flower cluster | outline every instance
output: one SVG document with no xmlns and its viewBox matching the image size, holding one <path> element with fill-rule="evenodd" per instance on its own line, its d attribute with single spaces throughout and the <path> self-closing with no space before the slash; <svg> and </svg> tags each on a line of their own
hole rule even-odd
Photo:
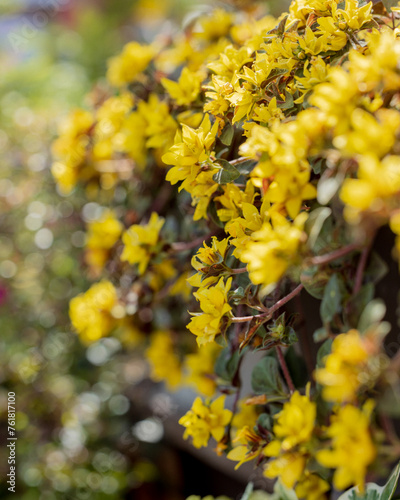
<svg viewBox="0 0 400 500">
<path fill-rule="evenodd" d="M 199 448 L 207 445 L 211 435 L 217 442 L 222 440 L 224 436 L 226 426 L 231 421 L 232 413 L 229 409 L 224 409 L 225 396 L 220 396 L 209 405 L 205 405 L 200 398 L 196 398 L 191 409 L 180 419 L 179 423 L 185 427 L 185 431 L 184 438 L 186 439 L 190 436 L 195 447 Z"/>
<path fill-rule="evenodd" d="M 182 36 L 160 37 L 147 47 L 131 41 L 109 64 L 109 95 L 99 97 L 92 111 L 77 110 L 70 116 L 55 143 L 54 175 L 62 192 L 68 192 L 78 183 L 86 186 L 86 196 L 106 206 L 101 219 L 88 225 L 87 262 L 117 287 L 105 302 L 92 299 L 94 287 L 71 302 L 71 321 L 86 342 L 112 333 L 120 319 L 143 333 L 154 381 L 164 380 L 170 388 L 189 383 L 211 399 L 205 405 L 199 397 L 180 422 L 196 448 L 207 445 L 211 435 L 217 442 L 217 451 L 240 463 L 256 459 L 267 477 L 276 479 L 306 500 L 322 499 L 333 487 L 342 490 L 355 485 L 362 491 L 368 474 L 398 457 L 398 440 L 385 423 L 391 416 L 386 400 L 399 388 L 398 363 L 384 354 L 383 339 L 390 329 L 384 321 L 384 305 L 375 297 L 375 284 L 385 275 L 376 252 L 377 231 L 390 229 L 397 237 L 395 246 L 400 254 L 400 73 L 399 13 L 359 0 L 292 1 L 289 12 L 276 19 L 269 16 L 217 10 L 196 18 Z M 269 351 L 251 373 L 252 393 L 244 406 L 238 404 L 243 378 L 242 361 L 249 351 Z M 302 312 L 302 297 L 307 293 L 320 300 L 321 327 L 312 336 Z M 225 397 L 215 397 L 219 389 L 236 397 L 231 410 L 224 408 Z M 317 343 L 324 341 L 316 358 L 311 338 Z M 115 315 L 114 306 L 118 294 L 120 307 Z"/>
</svg>

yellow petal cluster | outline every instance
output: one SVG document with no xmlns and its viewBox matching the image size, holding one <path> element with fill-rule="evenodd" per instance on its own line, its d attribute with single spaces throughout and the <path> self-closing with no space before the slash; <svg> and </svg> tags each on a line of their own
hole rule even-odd
<svg viewBox="0 0 400 500">
<path fill-rule="evenodd" d="M 357 330 L 351 330 L 348 332 L 337 336 L 333 341 L 331 354 L 327 355 L 324 359 L 324 367 L 316 370 L 315 375 L 316 381 L 323 386 L 323 397 L 328 401 L 341 403 L 354 401 L 358 391 L 362 385 L 366 382 L 367 372 L 367 364 L 369 356 L 368 352 L 362 338 Z"/>
<path fill-rule="evenodd" d="M 176 389 L 181 382 L 182 376 L 181 362 L 177 356 L 174 347 L 171 335 L 168 331 L 156 331 L 151 336 L 150 341 L 150 345 L 145 353 L 146 358 L 149 362 L 151 369 L 151 377 L 155 382 L 165 381 L 166 384 L 169 390 Z"/>
<path fill-rule="evenodd" d="M 159 234 L 161 229 L 164 224 L 164 219 L 159 217 L 157 213 L 153 212 L 148 223 L 145 225 L 134 224 L 123 233 L 122 238 L 124 245 L 123 251 L 121 255 L 121 260 L 138 265 L 138 271 L 140 275 L 144 274 L 153 255 L 157 253 L 157 244 L 159 240 Z"/>
<path fill-rule="evenodd" d="M 206 288 L 201 288 L 193 294 L 200 303 L 201 313 L 192 313 L 192 317 L 190 322 L 187 327 L 197 338 L 197 342 L 199 346 L 212 342 L 221 330 L 221 321 L 224 316 L 229 314 L 232 308 L 228 302 L 228 293 L 231 288 L 232 278 L 229 278 L 224 284 L 224 279 L 222 277 L 215 286 L 210 286 Z"/>
<path fill-rule="evenodd" d="M 335 414 L 331 419 L 331 423 L 326 433 L 332 442 L 331 449 L 322 450 L 317 453 L 317 460 L 325 467 L 335 469 L 333 480 L 335 487 L 339 490 L 343 490 L 352 485 L 357 485 L 363 492 L 365 481 L 365 477 L 368 466 L 372 463 L 376 455 L 376 449 L 371 437 L 370 430 L 370 416 L 372 409 L 370 401 L 361 409 L 351 405 L 346 405 L 338 408 Z"/>
<path fill-rule="evenodd" d="M 184 438 L 192 437 L 193 446 L 199 448 L 207 446 L 209 440 L 211 436 L 218 442 L 224 437 L 225 429 L 232 417 L 232 412 L 224 408 L 225 396 L 221 396 L 208 405 L 204 403 L 198 396 L 193 403 L 192 407 L 179 421 L 180 425 L 185 426 Z"/>
<path fill-rule="evenodd" d="M 109 66 L 107 74 L 107 77 L 111 84 L 117 87 L 121 87 L 133 81 L 140 73 L 146 69 L 156 53 L 155 48 L 149 45 L 142 45 L 136 42 L 129 42 L 124 48 L 121 54 L 113 58 L 109 62 Z"/>
<path fill-rule="evenodd" d="M 112 315 L 112 309 L 116 306 L 118 301 L 117 292 L 111 282 L 104 280 L 91 286 L 89 290 L 73 298 L 70 302 L 69 313 L 72 325 L 77 332 L 84 343 L 90 343 L 98 340 L 104 336 L 107 336 L 112 328 L 117 324 Z"/>
<path fill-rule="evenodd" d="M 253 233 L 250 240 L 242 252 L 240 257 L 241 261 L 248 264 L 248 268 L 252 282 L 256 284 L 271 285 L 278 282 L 290 265 L 296 262 L 298 255 L 300 245 L 303 239 L 303 233 L 302 229 L 306 218 L 301 213 L 292 224 L 280 214 L 276 213 L 271 215 L 271 222 L 265 222 L 260 229 Z"/>
<path fill-rule="evenodd" d="M 85 248 L 85 259 L 87 263 L 97 275 L 102 270 L 109 256 L 111 249 L 118 241 L 123 230 L 123 225 L 116 217 L 115 212 L 111 210 L 105 210 L 99 219 L 88 223 L 87 228 L 87 236 Z"/>
<path fill-rule="evenodd" d="M 307 460 L 307 450 L 306 446 L 311 439 L 314 429 L 316 417 L 316 404 L 310 400 L 307 395 L 302 396 L 297 390 L 291 397 L 290 401 L 284 404 L 282 411 L 276 415 L 276 421 L 273 428 L 276 439 L 270 442 L 264 449 L 264 455 L 275 458 L 267 464 L 264 472 L 265 476 L 271 478 L 280 477 L 283 483 L 289 488 L 293 488 L 296 482 L 300 479 L 304 472 Z"/>
</svg>

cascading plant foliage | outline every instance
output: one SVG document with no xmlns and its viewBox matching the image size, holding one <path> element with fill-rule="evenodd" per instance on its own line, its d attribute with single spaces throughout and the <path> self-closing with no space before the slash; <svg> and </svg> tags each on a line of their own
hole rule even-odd
<svg viewBox="0 0 400 500">
<path fill-rule="evenodd" d="M 70 302 L 70 321 L 84 343 L 89 344 L 109 335 L 117 336 L 127 349 L 143 350 L 151 368 L 151 377 L 171 389 L 190 384 L 200 393 L 180 423 L 197 449 L 213 442 L 217 452 L 240 464 L 251 460 L 269 479 L 279 478 L 277 490 L 269 498 L 323 499 L 340 490 L 344 498 L 392 498 L 399 470 L 395 470 L 386 488 L 366 482 L 387 477 L 400 457 L 400 442 L 392 419 L 400 393 L 400 355 L 388 356 L 383 341 L 391 327 L 385 320 L 385 304 L 375 297 L 375 284 L 383 276 L 384 264 L 371 249 L 379 229 L 387 225 L 397 237 L 393 254 L 398 258 L 400 247 L 400 13 L 399 6 L 353 0 L 295 0 L 281 17 L 258 16 L 256 11 L 217 10 L 198 17 L 177 34 L 163 33 L 150 44 L 130 42 L 109 63 L 107 88 L 100 86 L 90 95 L 91 108 L 75 110 L 64 123 L 54 144 L 53 175 L 63 196 L 78 192 L 97 209 L 88 223 L 84 259 L 95 284 Z M 305 333 L 299 299 L 307 293 L 320 300 L 321 329 Z M 254 350 L 265 354 L 251 372 L 253 395 L 242 394 L 242 359 Z M 298 377 L 288 359 L 291 355 L 305 372 Z M 311 347 L 321 343 L 316 361 Z"/>
</svg>

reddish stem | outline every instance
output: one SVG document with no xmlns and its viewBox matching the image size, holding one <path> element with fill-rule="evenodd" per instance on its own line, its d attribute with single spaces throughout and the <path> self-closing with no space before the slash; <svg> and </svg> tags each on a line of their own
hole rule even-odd
<svg viewBox="0 0 400 500">
<path fill-rule="evenodd" d="M 209 240 L 218 233 L 216 232 L 212 232 L 207 235 L 203 236 L 200 237 L 192 241 L 188 242 L 177 242 L 172 244 L 171 247 L 171 251 L 174 252 L 180 252 L 193 249 L 201 245 L 205 242 Z"/>
<path fill-rule="evenodd" d="M 360 244 L 351 244 L 349 245 L 329 253 L 319 256 L 314 257 L 310 259 L 311 264 L 316 265 L 320 265 L 329 263 L 342 257 L 360 248 Z"/>
<path fill-rule="evenodd" d="M 233 269 L 231 269 L 230 272 L 232 274 L 240 274 L 248 272 L 247 266 L 243 268 Z"/>
<path fill-rule="evenodd" d="M 368 258 L 370 248 L 370 244 L 368 246 L 364 248 L 361 254 L 361 256 L 359 260 L 356 272 L 354 288 L 353 289 L 353 294 L 356 295 L 359 291 L 361 289 L 362 283 L 363 275 L 366 265 Z"/>
<path fill-rule="evenodd" d="M 304 287 L 301 283 L 290 293 L 277 302 L 270 308 L 269 308 L 267 312 L 257 315 L 250 316 L 236 317 L 231 320 L 234 323 L 241 323 L 249 321 L 253 319 L 259 319 L 264 318 L 271 317 L 273 313 L 279 309 L 297 295 L 299 294 Z"/>
<path fill-rule="evenodd" d="M 278 358 L 285 380 L 290 391 L 292 394 L 295 390 L 295 387 L 292 380 L 288 367 L 285 360 L 280 346 L 277 346 L 276 349 Z"/>
</svg>

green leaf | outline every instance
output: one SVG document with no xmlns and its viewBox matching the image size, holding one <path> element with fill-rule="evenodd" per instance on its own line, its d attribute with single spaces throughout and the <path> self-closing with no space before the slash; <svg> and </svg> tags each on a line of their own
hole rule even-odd
<svg viewBox="0 0 400 500">
<path fill-rule="evenodd" d="M 257 163 L 257 161 L 251 160 L 247 160 L 237 164 L 235 167 L 242 175 L 247 175 L 251 173 Z"/>
<path fill-rule="evenodd" d="M 249 482 L 241 498 L 241 500 L 249 500 L 250 497 L 253 492 L 254 486 L 252 482 Z"/>
<path fill-rule="evenodd" d="M 372 252 L 370 257 L 368 266 L 364 274 L 364 278 L 369 281 L 375 284 L 381 280 L 388 272 L 388 265 L 377 252 Z"/>
<path fill-rule="evenodd" d="M 277 500 L 298 500 L 298 498 L 294 491 L 294 490 L 287 488 L 282 482 L 278 480 L 276 483 L 274 488 L 274 492 L 277 496 Z"/>
<path fill-rule="evenodd" d="M 398 6 L 398 0 L 382 0 L 382 2 L 388 12 L 391 12 L 392 7 Z"/>
<path fill-rule="evenodd" d="M 294 106 L 293 95 L 288 92 L 285 89 L 285 101 L 281 102 L 280 100 L 278 103 L 278 107 L 281 109 L 290 109 Z"/>
<path fill-rule="evenodd" d="M 319 158 L 314 161 L 311 161 L 311 165 L 312 169 L 315 174 L 320 174 L 325 163 L 325 161 L 323 158 Z"/>
<path fill-rule="evenodd" d="M 320 207 L 312 211 L 309 216 L 305 226 L 305 229 L 308 235 L 309 235 L 307 243 L 310 248 L 314 250 L 315 243 L 316 243 L 325 222 L 332 212 L 331 208 L 325 207 Z"/>
<path fill-rule="evenodd" d="M 395 468 L 391 474 L 387 482 L 384 486 L 379 486 L 374 483 L 367 483 L 364 494 L 362 495 L 357 494 L 357 489 L 354 487 L 344 493 L 340 496 L 338 500 L 388 500 L 392 499 L 395 492 L 400 473 L 400 462 Z"/>
<path fill-rule="evenodd" d="M 382 396 L 379 400 L 378 405 L 378 412 L 381 412 L 390 417 L 395 418 L 400 417 L 400 383 L 398 382 L 393 385 L 388 386 L 384 391 Z"/>
<path fill-rule="evenodd" d="M 216 362 L 215 367 L 215 371 L 217 375 L 225 381 L 231 382 L 236 373 L 238 366 L 240 358 L 240 354 L 237 349 L 232 355 L 230 348 L 226 347 L 220 354 Z"/>
<path fill-rule="evenodd" d="M 220 137 L 221 142 L 226 146 L 230 146 L 232 142 L 234 135 L 234 128 L 230 122 L 228 122 L 225 126 Z"/>
<path fill-rule="evenodd" d="M 331 353 L 332 339 L 327 339 L 322 345 L 318 351 L 317 356 L 317 367 L 321 367 L 324 366 L 324 357 Z"/>
<path fill-rule="evenodd" d="M 300 280 L 307 292 L 315 298 L 319 299 L 323 298 L 325 288 L 328 281 L 329 277 L 326 272 L 320 270 L 318 266 L 312 266 L 303 270 L 300 276 Z"/>
<path fill-rule="evenodd" d="M 332 216 L 328 216 L 323 222 L 322 226 L 321 226 L 316 239 L 313 242 L 312 250 L 316 255 L 325 253 L 331 250 L 333 239 L 333 234 L 337 229 L 334 227 L 333 218 Z M 321 212 L 325 215 L 328 212 Z M 329 208 L 327 207 L 320 207 L 323 208 Z M 313 220 L 311 218 L 311 223 Z"/>
<path fill-rule="evenodd" d="M 214 224 L 221 228 L 224 228 L 225 224 L 221 221 L 220 220 L 218 216 L 216 207 L 215 203 L 211 202 L 208 206 L 207 211 L 208 216 L 209 216 Z"/>
<path fill-rule="evenodd" d="M 375 285 L 371 282 L 363 286 L 355 296 L 351 297 L 346 308 L 348 317 L 346 317 L 348 324 L 353 325 L 358 325 L 361 315 L 364 310 L 373 299 L 375 292 Z"/>
<path fill-rule="evenodd" d="M 325 288 L 323 297 L 320 309 L 320 313 L 323 323 L 326 324 L 330 323 L 333 319 L 336 313 L 340 312 L 341 308 L 342 299 L 342 295 L 340 283 L 337 273 L 333 274 Z"/>
<path fill-rule="evenodd" d="M 322 205 L 327 205 L 335 195 L 342 183 L 343 179 L 339 176 L 326 178 L 327 177 L 322 176 L 318 183 L 317 188 L 317 198 L 318 202 Z"/>
<path fill-rule="evenodd" d="M 314 331 L 313 336 L 313 340 L 317 343 L 318 343 L 327 339 L 329 334 L 328 330 L 324 327 L 321 327 Z"/>
<path fill-rule="evenodd" d="M 273 426 L 273 419 L 270 414 L 264 413 L 263 413 L 259 415 L 259 416 L 256 423 L 256 427 L 260 426 L 262 428 L 271 431 Z"/>
<path fill-rule="evenodd" d="M 285 360 L 287 364 L 292 379 L 294 383 L 295 387 L 303 387 L 307 384 L 308 380 L 307 369 L 304 359 L 302 355 L 298 354 L 292 345 L 285 353 Z"/>
<path fill-rule="evenodd" d="M 251 383 L 253 390 L 256 394 L 265 394 L 267 395 L 282 394 L 283 390 L 283 385 L 279 373 L 278 361 L 273 356 L 266 356 L 254 367 L 251 379 Z"/>
<path fill-rule="evenodd" d="M 358 326 L 358 330 L 362 333 L 368 330 L 372 326 L 376 325 L 380 323 L 384 317 L 386 313 L 386 307 L 382 299 L 375 299 L 370 301 L 363 311 L 360 318 Z"/>
<path fill-rule="evenodd" d="M 273 495 L 271 495 L 266 492 L 262 490 L 255 490 L 251 495 L 249 500 L 277 500 L 275 496 Z"/>
<path fill-rule="evenodd" d="M 239 171 L 232 165 L 227 161 L 219 158 L 216 162 L 222 167 L 213 175 L 213 180 L 219 184 L 226 184 L 232 182 L 237 179 L 241 175 Z"/>
<path fill-rule="evenodd" d="M 244 290 L 242 286 L 239 286 L 237 289 L 232 292 L 229 293 L 229 299 L 238 304 L 243 299 L 244 295 Z"/>
</svg>

